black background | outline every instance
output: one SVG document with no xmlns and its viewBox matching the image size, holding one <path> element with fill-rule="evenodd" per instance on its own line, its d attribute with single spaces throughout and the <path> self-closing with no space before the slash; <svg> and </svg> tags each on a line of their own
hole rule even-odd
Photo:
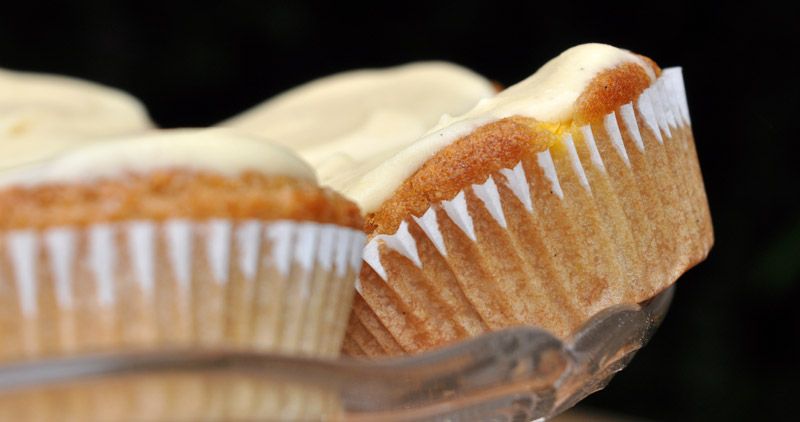
<svg viewBox="0 0 800 422">
<path fill-rule="evenodd" d="M 406 2 L 376 3 L 348 10 L 339 2 L 159 2 L 84 1 L 58 4 L 0 4 L 0 67 L 68 74 L 119 87 L 141 98 L 157 123 L 165 127 L 210 125 L 299 83 L 337 71 L 362 67 L 388 66 L 421 59 L 454 60 L 508 86 L 527 76 L 544 62 L 570 46 L 589 41 L 606 42 L 648 55 L 663 66 L 683 65 L 696 140 L 715 225 L 716 244 L 708 260 L 681 278 L 671 312 L 651 344 L 603 391 L 586 400 L 591 406 L 658 420 L 792 420 L 800 375 L 798 368 L 800 321 L 796 308 L 800 275 L 800 168 L 794 146 L 798 141 L 798 80 L 792 59 L 798 52 L 798 12 L 758 2 L 735 8 L 731 2 L 653 1 L 625 4 L 616 1 L 583 3 L 552 0 L 546 3 L 429 3 L 413 8 Z"/>
</svg>

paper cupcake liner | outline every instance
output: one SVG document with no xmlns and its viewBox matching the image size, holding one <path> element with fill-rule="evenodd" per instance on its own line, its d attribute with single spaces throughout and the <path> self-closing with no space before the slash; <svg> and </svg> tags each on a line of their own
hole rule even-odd
<svg viewBox="0 0 800 422">
<path fill-rule="evenodd" d="M 122 347 L 180 346 L 237 347 L 325 356 L 338 354 L 352 295 L 353 282 L 359 267 L 363 236 L 359 231 L 339 226 L 307 222 L 212 219 L 207 221 L 174 220 L 161 222 L 131 221 L 82 227 L 59 227 L 42 231 L 18 230 L 0 234 L 0 328 L 5 335 L 0 345 L 0 357 L 7 359 L 68 353 L 112 350 Z"/>
<path fill-rule="evenodd" d="M 521 324 L 537 325 L 564 337 L 594 313 L 617 303 L 635 303 L 649 298 L 674 282 L 687 268 L 705 257 L 713 240 L 710 217 L 694 145 L 680 68 L 667 69 L 636 101 L 626 104 L 598 121 L 566 134 L 548 150 L 522 157 L 517 165 L 487 175 L 486 181 L 463 190 L 449 200 L 433 204 L 424 214 L 405 219 L 394 234 L 373 235 L 364 249 L 365 268 L 361 272 L 344 350 L 353 355 L 379 355 L 421 351 L 486 331 Z"/>
</svg>

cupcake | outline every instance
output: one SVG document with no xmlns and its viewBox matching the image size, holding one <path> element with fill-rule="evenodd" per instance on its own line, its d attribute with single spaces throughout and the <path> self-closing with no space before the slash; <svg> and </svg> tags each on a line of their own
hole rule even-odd
<svg viewBox="0 0 800 422">
<path fill-rule="evenodd" d="M 661 70 L 651 59 L 606 45 L 586 44 L 565 51 L 527 79 L 480 103 L 459 117 L 447 117 L 421 137 L 389 155 L 352 158 L 363 152 L 357 143 L 341 145 L 337 153 L 351 156 L 350 170 L 324 181 L 358 203 L 364 215 L 368 240 L 343 350 L 350 355 L 382 356 L 421 352 L 489 331 L 519 325 L 536 325 L 565 338 L 596 312 L 616 304 L 642 302 L 668 287 L 685 271 L 705 258 L 713 242 L 711 220 L 695 149 L 680 67 Z"/>
<path fill-rule="evenodd" d="M 163 131 L 144 136 L 85 143 L 45 160 L 0 172 L 0 329 L 4 334 L 0 347 L 0 357 L 4 360 L 70 353 L 158 347 L 231 347 L 320 356 L 337 356 L 344 332 L 363 240 L 362 219 L 355 205 L 332 191 L 318 187 L 313 170 L 286 149 L 223 129 Z"/>
<path fill-rule="evenodd" d="M 356 171 L 368 161 L 381 160 L 419 138 L 444 115 L 454 115 L 466 112 L 482 99 L 494 96 L 497 87 L 489 80 L 465 68 L 446 62 L 419 62 L 385 69 L 369 69 L 349 71 L 315 80 L 288 91 L 220 124 L 279 142 L 295 151 L 314 166 L 323 184 L 336 184 L 335 180 Z"/>
<path fill-rule="evenodd" d="M 121 91 L 90 82 L 64 76 L 12 71 L 0 69 L 0 169 L 42 159 L 84 141 L 105 137 L 138 133 L 152 128 L 152 124 L 144 108 L 137 99 Z"/>
</svg>

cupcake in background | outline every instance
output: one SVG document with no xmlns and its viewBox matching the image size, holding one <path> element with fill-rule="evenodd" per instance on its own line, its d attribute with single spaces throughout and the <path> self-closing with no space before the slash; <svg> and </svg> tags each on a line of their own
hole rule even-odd
<svg viewBox="0 0 800 422">
<path fill-rule="evenodd" d="M 451 63 L 434 61 L 413 63 L 384 69 L 367 69 L 348 71 L 314 80 L 285 92 L 241 114 L 219 124 L 269 139 L 273 139 L 294 150 L 315 167 L 322 184 L 336 188 L 353 172 L 358 172 L 361 167 L 382 160 L 416 140 L 445 115 L 456 115 L 466 112 L 481 100 L 495 95 L 497 88 L 492 82 L 470 70 Z"/>
<path fill-rule="evenodd" d="M 94 83 L 66 76 L 14 71 L 0 69 L 0 169 L 42 159 L 69 148 L 76 143 L 110 136 L 132 134 L 151 129 L 153 125 L 145 109 L 137 99 L 119 90 Z"/>
<path fill-rule="evenodd" d="M 337 356 L 343 337 L 363 245 L 362 220 L 356 205 L 316 183 L 314 171 L 287 149 L 223 129 L 173 130 L 76 146 L 46 160 L 0 172 L 0 332 L 0 354 L 5 360 L 57 354 L 171 346 L 234 347 L 317 356 Z"/>
</svg>

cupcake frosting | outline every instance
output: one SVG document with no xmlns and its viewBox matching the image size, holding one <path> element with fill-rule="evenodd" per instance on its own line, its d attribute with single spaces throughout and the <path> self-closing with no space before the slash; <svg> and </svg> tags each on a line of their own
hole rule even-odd
<svg viewBox="0 0 800 422">
<path fill-rule="evenodd" d="M 138 136 L 118 138 L 79 144 L 46 160 L 5 170 L 0 172 L 0 188 L 14 186 L 32 186 L 56 183 L 78 183 L 124 176 L 128 174 L 140 174 L 159 169 L 181 169 L 204 170 L 227 175 L 236 175 L 249 170 L 275 175 L 286 176 L 315 181 L 314 170 L 287 148 L 267 143 L 263 139 L 235 133 L 229 129 L 212 129 L 180 129 L 160 131 Z"/>
<path fill-rule="evenodd" d="M 642 58 L 628 51 L 601 44 L 585 44 L 570 49 L 553 59 L 528 78 L 493 97 L 483 99 L 472 109 L 457 117 L 443 116 L 438 124 L 417 139 L 398 151 L 374 155 L 361 159 L 350 153 L 351 149 L 346 147 L 340 150 L 332 169 L 328 168 L 322 181 L 339 190 L 359 204 L 364 214 L 374 211 L 409 177 L 437 152 L 461 137 L 490 122 L 516 115 L 530 117 L 546 123 L 568 123 L 574 114 L 576 102 L 595 76 L 606 70 L 628 63 L 634 63 L 643 68 L 652 81 L 656 78 L 654 71 Z"/>
<path fill-rule="evenodd" d="M 11 71 L 0 69 L 0 169 L 11 166 L 40 159 L 68 147 L 76 142 L 106 136 L 138 132 L 153 127 L 143 106 L 133 97 L 119 90 L 77 79 L 63 76 Z"/>
<path fill-rule="evenodd" d="M 418 62 L 392 68 L 349 71 L 316 80 L 286 92 L 248 111 L 221 124 L 276 140 L 298 152 L 315 166 L 322 181 L 326 183 L 340 174 L 342 169 L 378 157 L 384 157 L 411 143 L 436 123 L 443 114 L 459 114 L 471 109 L 479 100 L 495 95 L 495 87 L 490 81 L 465 68 L 447 62 Z"/>
</svg>

